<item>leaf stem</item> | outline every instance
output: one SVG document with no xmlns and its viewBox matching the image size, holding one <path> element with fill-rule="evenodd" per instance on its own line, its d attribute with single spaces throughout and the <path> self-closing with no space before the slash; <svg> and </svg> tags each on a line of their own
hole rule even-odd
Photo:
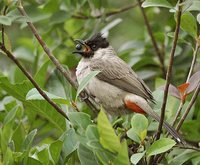
<svg viewBox="0 0 200 165">
<path fill-rule="evenodd" d="M 172 123 L 172 127 L 174 127 L 177 120 L 180 115 L 181 112 L 183 108 L 184 103 L 181 101 L 180 102 L 179 107 L 176 114 Z"/>
<path fill-rule="evenodd" d="M 189 72 L 187 78 L 186 82 L 189 82 L 189 80 L 191 76 L 195 65 L 198 52 L 200 46 L 199 42 L 200 38 L 200 35 L 197 39 L 195 49 L 193 53 L 193 57 Z"/>
</svg>

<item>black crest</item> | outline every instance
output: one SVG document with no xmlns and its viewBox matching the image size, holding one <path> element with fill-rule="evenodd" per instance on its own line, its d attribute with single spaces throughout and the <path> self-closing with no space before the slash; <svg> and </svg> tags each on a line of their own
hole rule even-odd
<svg viewBox="0 0 200 165">
<path fill-rule="evenodd" d="M 85 43 L 89 46 L 90 46 L 90 48 L 94 51 L 98 50 L 100 48 L 105 48 L 109 46 L 109 44 L 107 40 L 105 40 L 107 39 L 103 37 L 101 33 L 98 33 L 94 35 L 89 39 L 87 39 Z"/>
</svg>

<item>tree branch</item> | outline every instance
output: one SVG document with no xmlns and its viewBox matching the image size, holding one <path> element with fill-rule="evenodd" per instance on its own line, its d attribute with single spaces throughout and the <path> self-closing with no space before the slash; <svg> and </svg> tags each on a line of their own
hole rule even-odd
<svg viewBox="0 0 200 165">
<path fill-rule="evenodd" d="M 87 16 L 82 13 L 81 13 L 78 15 L 72 15 L 72 18 L 79 19 L 97 19 L 103 17 L 103 16 L 108 17 L 114 15 L 119 14 L 121 13 L 129 10 L 136 7 L 137 6 L 139 5 L 136 3 L 134 4 L 132 4 L 127 6 L 114 11 L 112 11 L 105 13 L 95 16 Z"/>
<path fill-rule="evenodd" d="M 2 42 L 3 46 L 5 44 L 4 41 L 5 43 L 4 34 L 4 25 L 2 23 L 1 27 L 2 35 Z M 5 6 L 4 10 L 3 11 L 3 15 L 7 15 L 6 14 L 8 7 L 9 6 Z"/>
<path fill-rule="evenodd" d="M 33 85 L 46 101 L 53 106 L 55 110 L 67 119 L 68 119 L 67 115 L 62 110 L 59 106 L 50 99 L 46 94 L 39 86 L 36 82 L 32 77 L 19 62 L 15 57 L 5 46 L 5 45 L 2 44 L 4 43 L 0 43 L 0 48 L 7 56 L 8 57 L 13 61 L 24 74 L 31 82 Z"/>
<path fill-rule="evenodd" d="M 199 41 L 200 43 L 200 35 L 197 39 L 195 49 L 193 53 L 193 57 L 189 72 L 189 74 L 188 74 L 186 82 L 189 82 L 189 80 L 191 76 L 195 65 L 198 52 L 200 45 Z"/>
<path fill-rule="evenodd" d="M 28 26 L 38 41 L 42 47 L 46 54 L 56 67 L 63 75 L 72 86 L 77 90 L 78 86 L 78 84 L 71 78 L 70 73 L 65 70 L 64 68 L 54 56 L 46 44 L 42 39 L 42 38 L 37 31 L 35 27 L 31 22 L 27 22 Z M 89 107 L 94 111 L 92 112 L 98 112 L 98 110 L 93 104 L 89 98 L 84 99 L 84 100 Z M 24 9 L 22 5 L 21 0 L 18 0 L 18 9 L 23 16 L 28 17 L 28 16 Z M 87 91 L 83 91 L 80 95 L 81 98 L 85 98 L 85 95 L 90 96 L 85 92 Z"/>
<path fill-rule="evenodd" d="M 170 54 L 170 59 L 167 71 L 166 78 L 166 85 L 165 85 L 163 101 L 161 109 L 161 113 L 160 120 L 157 133 L 156 135 L 156 139 L 157 141 L 160 137 L 164 120 L 165 114 L 166 105 L 168 96 L 168 92 L 171 79 L 173 66 L 174 58 L 174 56 L 178 39 L 179 32 L 180 30 L 180 26 L 182 10 L 182 5 L 181 7 L 182 0 L 180 0 L 178 6 L 177 16 L 176 27 L 175 29 L 173 42 L 172 47 Z M 149 161 L 149 164 L 154 164 L 154 163 L 156 160 L 154 160 L 155 156 L 152 156 Z M 156 156 L 156 158 L 157 160 L 158 156 Z"/>
<path fill-rule="evenodd" d="M 193 71 L 196 60 L 196 59 L 200 45 L 200 35 L 197 39 L 195 49 L 193 52 L 193 57 L 192 62 L 190 68 L 190 70 L 187 77 L 186 83 L 189 82 L 190 76 L 191 78 L 192 71 Z M 195 101 L 191 100 L 188 106 L 188 107 L 180 120 L 177 126 L 177 127 L 178 129 L 176 129 L 177 131 L 181 128 L 179 128 L 178 127 L 182 127 L 180 126 L 182 125 L 191 108 Z M 181 111 L 183 107 L 184 103 L 181 101 L 175 117 L 172 123 L 173 128 L 174 127 L 177 120 L 180 115 Z M 156 157 L 154 161 L 155 162 L 159 163 L 162 160 L 166 153 L 165 153 L 161 154 L 162 155 Z M 189 146 L 190 150 L 191 148 L 195 149 L 194 148 L 193 146 Z M 195 96 L 195 92 L 193 96 L 194 97 L 198 97 L 196 96 Z M 167 137 L 169 134 L 169 133 L 165 136 Z M 197 88 L 196 90 L 198 90 Z M 181 121 L 182 123 L 180 123 Z M 181 148 L 183 148 L 182 146 Z M 200 150 L 199 148 L 198 150 Z"/>
<path fill-rule="evenodd" d="M 162 72 L 163 77 L 165 77 L 166 71 L 164 62 L 164 58 L 159 48 L 158 49 L 158 45 L 153 34 L 151 27 L 145 12 L 141 5 L 142 5 L 142 1 L 141 0 L 137 0 L 141 11 L 144 19 L 144 22 L 147 28 L 147 30 L 151 39 L 153 46 L 155 50 L 157 56 L 160 63 L 160 67 Z"/>
<path fill-rule="evenodd" d="M 168 96 L 168 92 L 171 79 L 172 73 L 173 64 L 174 60 L 174 56 L 176 48 L 178 37 L 180 29 L 181 16 L 182 12 L 182 6 L 180 5 L 182 2 L 182 0 L 179 1 L 179 2 L 177 14 L 177 19 L 175 31 L 174 36 L 173 43 L 170 55 L 170 59 L 169 64 L 167 71 L 166 79 L 166 83 L 164 91 L 163 103 L 161 109 L 161 114 L 158 130 L 156 135 L 156 139 L 157 141 L 160 137 L 161 132 L 164 120 L 165 114 L 166 105 Z"/>
</svg>

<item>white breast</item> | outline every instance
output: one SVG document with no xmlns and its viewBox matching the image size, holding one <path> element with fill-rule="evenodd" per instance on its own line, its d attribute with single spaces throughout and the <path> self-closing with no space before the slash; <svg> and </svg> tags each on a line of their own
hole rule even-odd
<svg viewBox="0 0 200 165">
<path fill-rule="evenodd" d="M 124 102 L 123 99 L 125 96 L 126 92 L 112 85 L 98 79 L 99 78 L 94 77 L 93 80 L 92 78 L 86 88 L 89 94 L 95 97 L 95 101 L 99 102 L 110 114 L 120 115 L 126 113 L 124 106 Z M 80 82 L 84 77 L 88 75 L 91 71 L 89 67 L 90 61 L 89 59 L 82 59 L 79 63 L 77 67 L 76 74 L 77 78 L 79 81 Z"/>
</svg>

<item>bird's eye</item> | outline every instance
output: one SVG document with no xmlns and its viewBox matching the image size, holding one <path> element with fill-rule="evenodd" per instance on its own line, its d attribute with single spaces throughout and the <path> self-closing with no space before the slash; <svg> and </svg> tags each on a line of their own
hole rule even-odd
<svg viewBox="0 0 200 165">
<path fill-rule="evenodd" d="M 94 44 L 92 46 L 93 51 L 95 49 L 96 49 L 97 46 Z"/>
<path fill-rule="evenodd" d="M 82 49 L 82 45 L 81 44 L 77 44 L 76 47 L 77 50 L 81 50 Z"/>
</svg>

